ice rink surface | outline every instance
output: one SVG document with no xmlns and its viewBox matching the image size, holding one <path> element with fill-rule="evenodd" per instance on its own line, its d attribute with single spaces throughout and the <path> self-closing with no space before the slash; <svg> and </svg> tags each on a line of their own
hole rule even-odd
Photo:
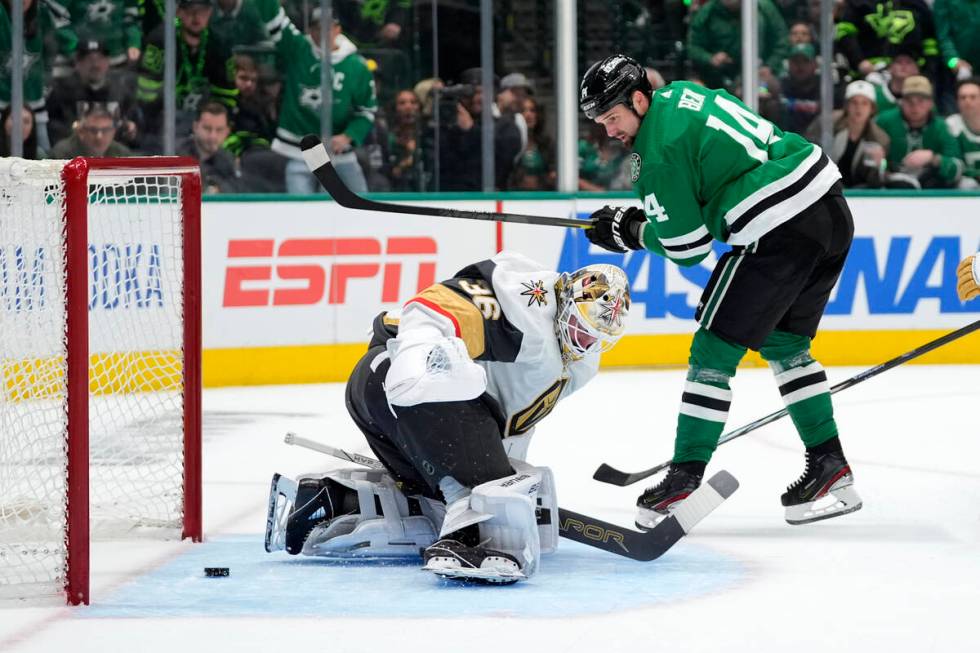
<svg viewBox="0 0 980 653">
<path fill-rule="evenodd" d="M 342 384 L 209 390 L 204 395 L 205 543 L 114 542 L 95 545 L 91 607 L 0 606 L 0 651 L 34 652 L 195 651 L 466 653 L 512 651 L 849 651 L 977 651 L 977 612 L 980 596 L 980 366 L 903 366 L 835 395 L 838 424 L 865 508 L 851 515 L 796 528 L 785 523 L 778 496 L 803 470 L 802 446 L 787 418 L 720 447 L 708 470 L 727 469 L 739 479 L 741 488 L 662 559 L 647 563 L 633 562 L 565 541 L 529 582 L 505 588 L 457 587 L 419 571 L 415 562 L 346 565 L 263 552 L 262 537 L 269 480 L 274 471 L 290 476 L 344 465 L 340 461 L 281 443 L 286 430 L 361 453 L 370 453 L 344 409 Z M 632 524 L 633 503 L 645 483 L 622 489 L 594 482 L 590 476 L 600 461 L 634 472 L 669 458 L 684 370 L 604 372 L 582 392 L 562 402 L 539 427 L 528 459 L 554 468 L 561 506 L 625 525 Z M 782 407 L 770 372 L 745 368 L 736 376 L 729 430 Z M 229 578 L 204 578 L 204 566 L 230 566 Z M 834 367 L 827 372 L 833 385 L 861 370 Z"/>
</svg>

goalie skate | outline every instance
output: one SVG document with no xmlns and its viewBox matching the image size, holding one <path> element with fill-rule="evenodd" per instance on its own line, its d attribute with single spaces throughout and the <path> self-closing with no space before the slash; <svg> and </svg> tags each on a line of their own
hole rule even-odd
<svg viewBox="0 0 980 653">
<path fill-rule="evenodd" d="M 508 554 L 481 547 L 469 547 L 454 539 L 442 539 L 428 547 L 423 554 L 425 563 L 423 570 L 430 571 L 441 577 L 465 582 L 483 584 L 511 584 L 526 578 L 515 558 Z"/>
</svg>

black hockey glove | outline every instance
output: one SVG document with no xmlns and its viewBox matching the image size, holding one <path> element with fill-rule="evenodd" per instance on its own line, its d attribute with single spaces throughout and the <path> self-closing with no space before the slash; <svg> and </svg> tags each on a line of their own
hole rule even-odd
<svg viewBox="0 0 980 653">
<path fill-rule="evenodd" d="M 642 209 L 635 207 L 621 207 L 615 208 L 606 206 L 593 213 L 590 217 L 591 227 L 586 229 L 586 235 L 589 241 L 611 251 L 622 253 L 628 250 L 640 250 L 644 249 L 641 239 L 642 229 L 647 220 Z"/>
</svg>

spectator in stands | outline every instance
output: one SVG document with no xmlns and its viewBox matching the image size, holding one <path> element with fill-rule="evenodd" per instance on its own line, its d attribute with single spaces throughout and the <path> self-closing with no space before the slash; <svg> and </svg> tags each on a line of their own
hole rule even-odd
<svg viewBox="0 0 980 653">
<path fill-rule="evenodd" d="M 852 69 L 864 77 L 888 64 L 890 58 L 888 50 L 891 46 L 904 45 L 926 75 L 934 75 L 938 68 L 938 44 L 932 14 L 925 0 L 890 0 L 884 3 L 877 0 L 845 0 L 843 15 L 837 25 L 837 47 L 846 57 Z"/>
<path fill-rule="evenodd" d="M 50 158 L 59 159 L 70 159 L 77 156 L 98 157 L 125 157 L 131 155 L 130 149 L 114 140 L 117 131 L 114 116 L 106 107 L 100 104 L 93 104 L 86 109 L 78 120 L 73 134 L 55 144 L 50 153 Z"/>
<path fill-rule="evenodd" d="M 880 114 L 897 106 L 902 94 L 902 90 L 905 80 L 910 76 L 920 75 L 920 68 L 907 47 L 899 45 L 889 50 L 891 54 L 891 58 L 886 70 L 882 73 L 874 73 L 867 78 L 875 85 L 878 110 Z"/>
<path fill-rule="evenodd" d="M 579 189 L 586 191 L 602 191 L 628 188 L 628 179 L 625 187 L 622 182 L 623 172 L 628 153 L 618 140 L 608 138 L 603 127 L 596 123 L 590 123 L 585 138 L 579 140 L 578 146 L 579 160 Z"/>
<path fill-rule="evenodd" d="M 785 130 L 803 134 L 820 110 L 820 77 L 817 72 L 817 65 L 814 47 L 810 44 L 802 43 L 792 47 L 787 63 L 788 73 L 779 80 L 783 108 L 780 126 Z"/>
<path fill-rule="evenodd" d="M 23 90 L 24 104 L 34 115 L 34 131 L 38 146 L 43 150 L 51 149 L 47 128 L 48 118 L 44 96 L 45 76 L 44 61 L 58 53 L 67 56 L 73 54 L 78 40 L 69 28 L 66 14 L 60 13 L 57 18 L 52 13 L 50 7 L 35 0 L 23 0 L 23 27 L 25 64 Z M 11 96 L 10 37 L 11 33 L 10 0 L 0 0 L 0 39 L 5 40 L 5 48 L 0 49 L 0 57 L 4 62 L 0 67 L 0 110 L 8 110 Z M 53 40 L 57 45 L 51 46 Z"/>
<path fill-rule="evenodd" d="M 922 76 L 911 76 L 905 80 L 898 107 L 879 114 L 877 123 L 889 137 L 890 141 L 887 157 L 889 171 L 896 174 L 889 176 L 889 186 L 899 179 L 914 187 L 931 188 L 951 188 L 959 181 L 964 166 L 959 157 L 959 149 L 944 121 L 933 113 L 933 87 L 930 81 Z"/>
<path fill-rule="evenodd" d="M 94 103 L 101 103 L 117 118 L 119 126 L 116 138 L 128 147 L 135 148 L 139 145 L 139 135 L 137 126 L 138 110 L 132 86 L 122 71 L 110 69 L 110 60 L 106 46 L 100 41 L 82 41 L 76 50 L 75 74 L 56 80 L 48 99 L 49 129 L 51 138 L 58 141 L 71 135 L 74 123 L 84 107 Z"/>
<path fill-rule="evenodd" d="M 958 184 L 960 188 L 973 189 L 980 187 L 980 78 L 972 78 L 959 81 L 956 88 L 957 113 L 946 118 L 946 123 L 952 136 L 957 140 L 960 150 L 960 154 L 965 166 L 963 176 Z"/>
<path fill-rule="evenodd" d="M 420 144 L 422 124 L 421 103 L 412 89 L 402 89 L 396 93 L 389 132 L 389 166 L 391 181 L 391 190 L 396 191 L 423 191 Z"/>
<path fill-rule="evenodd" d="M 688 38 L 689 55 L 697 73 L 710 88 L 722 87 L 732 89 L 736 78 L 741 72 L 741 0 L 710 0 L 692 18 Z M 760 34 L 759 41 L 759 53 L 762 65 L 776 71 L 780 70 L 788 52 L 787 28 L 779 12 L 770 0 L 758 0 L 758 14 Z"/>
<path fill-rule="evenodd" d="M 139 59 L 142 46 L 142 33 L 139 21 L 139 8 L 137 0 L 65 0 L 61 3 L 70 15 L 71 26 L 81 42 L 94 41 L 102 44 L 111 66 L 124 66 Z"/>
<path fill-rule="evenodd" d="M 203 193 L 210 194 L 235 192 L 239 191 L 238 176 L 233 156 L 221 146 L 230 134 L 229 116 L 227 107 L 215 101 L 207 101 L 199 107 L 196 119 L 193 123 L 191 134 L 177 143 L 176 152 L 180 155 L 189 156 L 198 160 L 200 165 Z"/>
<path fill-rule="evenodd" d="M 844 108 L 833 113 L 833 144 L 828 154 L 840 169 L 845 187 L 881 187 L 885 178 L 886 155 L 890 141 L 889 136 L 873 121 L 877 112 L 875 88 L 866 80 L 856 80 L 846 86 Z M 819 124 L 813 123 L 807 133 L 809 139 L 815 141 L 819 138 Z"/>
<path fill-rule="evenodd" d="M 465 69 L 461 75 L 459 90 L 453 93 L 448 91 L 441 93 L 436 110 L 440 112 L 440 150 L 437 154 L 440 160 L 440 177 L 438 190 L 469 191 L 483 191 L 482 172 L 482 74 L 479 68 Z M 495 117 L 493 121 L 494 127 L 495 178 L 494 187 L 498 189 L 505 188 L 523 146 L 522 135 L 514 121 Z"/>
<path fill-rule="evenodd" d="M 230 50 L 210 29 L 209 24 L 213 10 L 210 0 L 178 0 L 176 13 L 178 18 L 176 64 L 176 94 L 177 110 L 176 133 L 188 133 L 199 105 L 208 100 L 218 101 L 234 111 L 238 93 L 231 78 Z M 159 152 L 162 144 L 163 116 L 164 26 L 160 24 L 147 38 L 139 72 L 137 95 L 144 117 L 144 129 L 143 150 L 150 152 Z"/>
<path fill-rule="evenodd" d="M 286 185 L 288 192 L 302 194 L 320 192 L 318 181 L 309 173 L 298 144 L 304 134 L 321 132 L 321 92 L 320 11 L 318 6 L 312 11 L 307 34 L 302 34 L 289 20 L 277 0 L 258 0 L 259 14 L 268 27 L 271 39 L 276 49 L 276 62 L 283 79 L 283 94 L 277 131 L 271 148 L 288 159 L 286 166 Z M 328 42 L 333 70 L 332 138 L 328 145 L 333 166 L 349 188 L 355 192 L 366 192 L 368 183 L 353 148 L 365 141 L 374 123 L 377 105 L 373 77 L 364 59 L 357 52 L 357 48 L 342 32 L 340 23 L 335 20 L 329 28 Z"/>
<path fill-rule="evenodd" d="M 813 26 L 808 22 L 804 20 L 798 20 L 790 23 L 789 28 L 788 39 L 790 47 L 802 44 L 816 44 L 815 32 Z"/>
<path fill-rule="evenodd" d="M 268 37 L 264 24 L 260 17 L 254 0 L 214 0 L 214 13 L 210 22 L 210 29 L 235 53 L 238 48 L 254 46 L 266 41 Z"/>
<path fill-rule="evenodd" d="M 259 83 L 259 69 L 252 57 L 242 54 L 234 55 L 235 75 L 235 85 L 238 92 L 237 108 L 232 120 L 232 133 L 225 142 L 224 147 L 238 157 L 246 150 L 254 148 L 269 148 L 275 133 L 275 121 L 272 111 L 272 101 Z"/>
<path fill-rule="evenodd" d="M 547 131 L 545 115 L 536 99 L 528 96 L 524 101 L 522 113 L 528 130 L 527 146 L 521 155 L 514 170 L 513 179 L 509 187 L 516 190 L 538 191 L 553 190 L 555 186 L 555 149 L 553 141 Z"/>
<path fill-rule="evenodd" d="M 411 0 L 356 0 L 352 1 L 333 3 L 334 11 L 341 24 L 345 25 L 348 36 L 360 47 L 396 47 L 400 40 L 411 17 Z"/>
<path fill-rule="evenodd" d="M 33 113 L 24 106 L 22 113 L 22 139 L 23 143 L 21 157 L 27 159 L 38 159 L 45 158 L 46 153 L 38 147 Z M 12 156 L 11 137 L 13 127 L 10 107 L 0 111 L 0 122 L 4 128 L 0 132 L 0 156 Z"/>
<path fill-rule="evenodd" d="M 533 95 L 533 86 L 526 76 L 519 72 L 515 72 L 504 76 L 501 80 L 500 84 L 501 94 L 508 93 L 512 103 L 509 107 L 515 112 L 520 113 L 524 106 L 524 101 L 531 95 Z M 498 93 L 498 105 L 500 102 L 500 98 Z"/>
<path fill-rule="evenodd" d="M 980 65 L 980 4 L 975 0 L 934 0 L 932 7 L 935 20 L 937 36 L 942 59 L 959 81 L 973 76 L 975 68 Z"/>
</svg>

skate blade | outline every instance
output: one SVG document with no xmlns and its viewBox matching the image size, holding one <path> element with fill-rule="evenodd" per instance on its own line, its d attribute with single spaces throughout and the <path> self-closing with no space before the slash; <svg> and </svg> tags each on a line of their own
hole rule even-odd
<svg viewBox="0 0 980 653">
<path fill-rule="evenodd" d="M 431 560 L 428 564 L 422 567 L 422 571 L 430 571 L 441 578 L 465 583 L 507 585 L 526 579 L 526 575 L 517 570 L 497 568 L 463 568 L 447 565 Z"/>
<path fill-rule="evenodd" d="M 645 531 L 654 529 L 663 519 L 671 515 L 680 505 L 683 501 L 677 501 L 668 506 L 666 514 L 646 508 L 637 507 L 637 511 L 634 522 L 637 528 Z"/>
<path fill-rule="evenodd" d="M 829 493 L 814 501 L 796 506 L 790 506 L 786 508 L 785 520 L 792 525 L 801 525 L 845 515 L 859 510 L 864 504 L 854 489 L 851 481 L 848 485 L 832 488 Z"/>
</svg>

